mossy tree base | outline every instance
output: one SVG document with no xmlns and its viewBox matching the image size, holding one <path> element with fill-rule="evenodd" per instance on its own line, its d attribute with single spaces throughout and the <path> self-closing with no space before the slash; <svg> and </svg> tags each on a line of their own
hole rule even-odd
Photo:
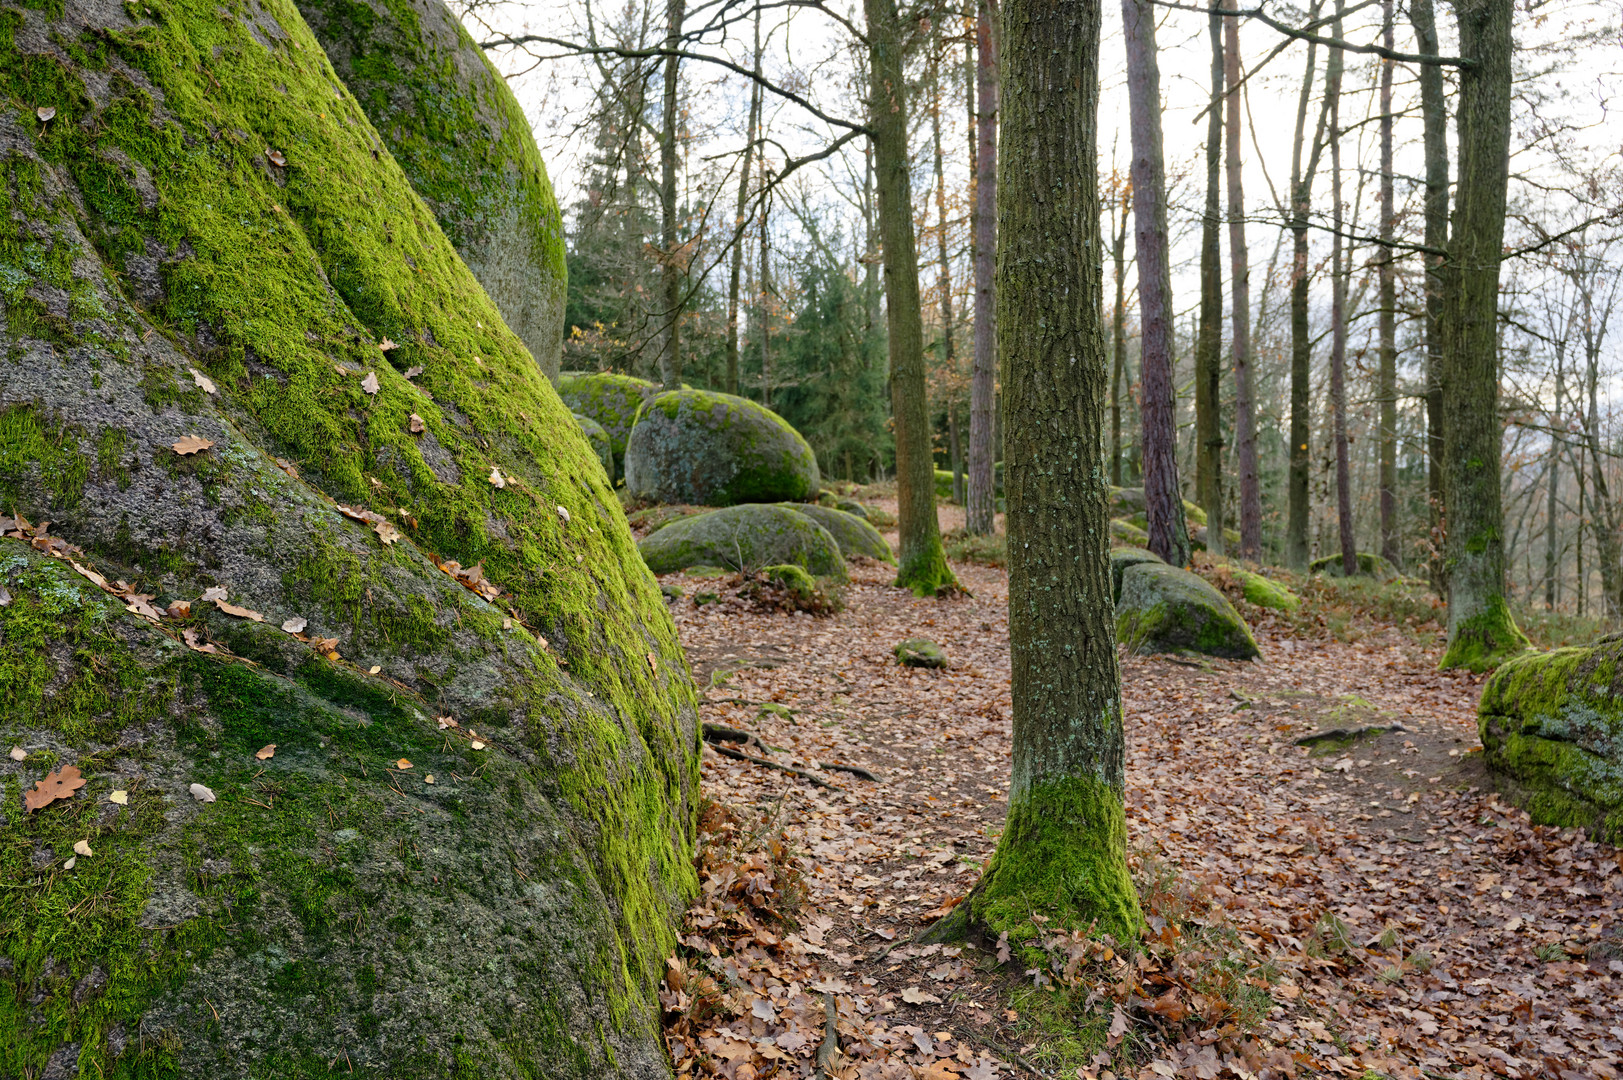
<svg viewBox="0 0 1623 1080">
<path fill-rule="evenodd" d="M 1530 649 L 1530 642 L 1517 626 L 1503 598 L 1495 595 L 1483 611 L 1455 622 L 1451 617 L 1448 647 L 1439 664 L 1440 671 L 1459 668 L 1479 673 L 1493 670 L 1501 664 L 1524 654 Z"/>
<path fill-rule="evenodd" d="M 911 552 L 904 550 L 900 560 L 897 577 L 893 583 L 895 587 L 909 589 L 916 595 L 921 597 L 957 593 L 961 587 L 947 561 L 944 546 L 938 534 L 932 536 L 929 543 L 921 545 L 923 550 Z"/>
</svg>

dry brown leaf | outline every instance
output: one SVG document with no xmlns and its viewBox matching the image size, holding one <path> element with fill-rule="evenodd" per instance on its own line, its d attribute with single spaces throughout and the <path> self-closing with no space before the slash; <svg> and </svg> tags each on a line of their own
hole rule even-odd
<svg viewBox="0 0 1623 1080">
<path fill-rule="evenodd" d="M 192 783 L 189 787 L 189 793 L 199 802 L 211 803 L 217 800 L 215 794 L 209 787 L 200 783 Z"/>
<path fill-rule="evenodd" d="M 433 774 L 426 774 L 423 781 L 427 784 L 435 784 L 435 779 Z"/>
<path fill-rule="evenodd" d="M 194 367 L 187 368 L 193 377 L 195 385 L 209 395 L 217 395 L 217 387 L 211 379 Z"/>
<path fill-rule="evenodd" d="M 165 610 L 167 615 L 172 619 L 183 620 L 190 618 L 192 605 L 191 601 L 177 600 L 172 602 Z"/>
<path fill-rule="evenodd" d="M 379 389 L 379 381 L 375 372 L 369 371 L 362 382 L 362 390 L 369 395 L 376 395 Z"/>
<path fill-rule="evenodd" d="M 57 111 L 54 106 L 40 106 L 36 108 L 36 116 L 42 122 L 48 122 L 56 116 Z"/>
<path fill-rule="evenodd" d="M 420 365 L 412 365 L 404 372 L 404 377 L 408 379 L 414 379 L 424 373 L 424 367 Z"/>
<path fill-rule="evenodd" d="M 276 465 L 289 476 L 296 479 L 300 476 L 298 469 L 291 461 L 280 457 L 276 457 L 272 459 Z"/>
<path fill-rule="evenodd" d="M 906 1003 L 917 1005 L 927 1003 L 940 1004 L 941 999 L 916 987 L 910 987 L 903 990 L 900 996 Z"/>
<path fill-rule="evenodd" d="M 211 643 L 199 643 L 201 639 L 198 631 L 193 628 L 185 628 L 182 633 L 183 638 L 188 647 L 201 653 L 214 654 L 218 652 L 216 646 Z"/>
<path fill-rule="evenodd" d="M 409 420 L 409 432 L 415 434 L 422 433 L 425 429 L 425 423 L 422 417 L 415 413 L 411 413 Z"/>
<path fill-rule="evenodd" d="M 498 467 L 494 466 L 488 478 L 489 483 L 499 489 L 504 489 L 507 485 L 507 481 L 502 475 Z"/>
<path fill-rule="evenodd" d="M 272 743 L 265 746 L 255 753 L 255 758 L 262 761 L 270 759 L 274 756 L 277 744 Z"/>
<path fill-rule="evenodd" d="M 88 857 L 92 857 L 94 853 L 87 840 L 81 839 L 74 844 L 72 850 L 78 855 Z"/>
<path fill-rule="evenodd" d="M 227 599 L 229 595 L 228 590 L 222 586 L 214 586 L 205 590 L 200 599 L 204 602 L 215 602 Z"/>
<path fill-rule="evenodd" d="M 487 745 L 486 743 L 475 738 L 471 743 L 471 749 L 478 751 L 486 749 Z"/>
<path fill-rule="evenodd" d="M 292 634 L 297 634 L 302 633 L 308 624 L 304 617 L 294 617 L 286 620 L 281 624 L 281 629 L 285 632 Z"/>
<path fill-rule="evenodd" d="M 372 665 L 369 669 L 368 673 L 374 675 L 378 674 L 381 670 L 381 666 L 377 665 Z"/>
<path fill-rule="evenodd" d="M 399 348 L 399 345 L 386 336 L 385 336 L 378 345 L 379 350 L 387 352 Z"/>
<path fill-rule="evenodd" d="M 443 730 L 447 728 L 454 728 L 458 726 L 457 721 L 448 716 L 437 717 L 438 729 Z"/>
<path fill-rule="evenodd" d="M 413 767 L 412 762 L 404 758 L 400 758 L 395 764 L 397 769 L 401 771 L 405 771 L 410 769 Z"/>
<path fill-rule="evenodd" d="M 72 870 L 76 866 L 77 860 L 77 856 L 72 856 L 63 863 L 63 870 Z"/>
<path fill-rule="evenodd" d="M 75 571 L 104 590 L 113 591 L 107 579 L 97 572 L 82 565 L 76 561 L 70 560 L 70 564 Z"/>
<path fill-rule="evenodd" d="M 571 518 L 569 510 L 565 507 L 561 505 L 556 506 L 556 510 L 562 521 L 566 523 L 570 522 Z"/>
<path fill-rule="evenodd" d="M 403 538 L 403 534 L 391 523 L 387 521 L 378 521 L 372 525 L 375 532 L 386 545 L 395 543 Z"/>
<path fill-rule="evenodd" d="M 190 455 L 210 448 L 214 445 L 213 441 L 193 434 L 185 436 L 171 445 L 173 449 L 182 456 Z"/>
<path fill-rule="evenodd" d="M 221 600 L 215 601 L 217 609 L 229 615 L 257 622 L 264 622 L 264 614 Z"/>
<path fill-rule="evenodd" d="M 153 622 L 159 622 L 161 618 L 161 613 L 149 603 L 155 597 L 150 594 L 139 594 L 130 592 L 124 594 L 122 598 L 127 601 L 126 610 L 148 619 Z"/>
<path fill-rule="evenodd" d="M 274 164 L 279 167 L 285 167 L 287 163 L 284 154 L 277 150 L 271 149 L 267 151 L 267 158 Z"/>
<path fill-rule="evenodd" d="M 108 802 L 119 805 L 127 805 L 128 801 L 128 791 L 123 789 L 117 789 L 108 794 Z"/>
<path fill-rule="evenodd" d="M 9 756 L 11 760 L 19 762 L 26 760 L 28 756 L 28 752 L 14 745 L 9 752 Z"/>
<path fill-rule="evenodd" d="M 34 789 L 24 794 L 24 803 L 27 811 L 32 812 L 41 808 L 56 800 L 69 798 L 86 783 L 76 765 L 68 765 L 55 772 L 49 773 L 42 779 L 36 782 Z"/>
<path fill-rule="evenodd" d="M 646 659 L 652 674 L 657 674 L 658 668 L 656 656 L 653 652 L 646 653 Z"/>
</svg>

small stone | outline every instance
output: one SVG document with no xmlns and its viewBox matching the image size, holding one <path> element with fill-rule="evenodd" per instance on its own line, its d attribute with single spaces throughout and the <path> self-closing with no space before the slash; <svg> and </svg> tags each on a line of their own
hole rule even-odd
<svg viewBox="0 0 1623 1080">
<path fill-rule="evenodd" d="M 948 666 L 947 656 L 939 645 L 927 639 L 917 638 L 901 641 L 892 651 L 903 666 L 922 668 L 942 669 Z"/>
</svg>

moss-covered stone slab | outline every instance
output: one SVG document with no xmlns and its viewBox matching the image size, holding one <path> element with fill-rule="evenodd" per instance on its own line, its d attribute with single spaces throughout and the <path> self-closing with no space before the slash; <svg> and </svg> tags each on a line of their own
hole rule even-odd
<svg viewBox="0 0 1623 1080">
<path fill-rule="evenodd" d="M 1612 844 L 1623 844 L 1623 662 L 1623 640 L 1612 639 L 1589 647 L 1573 647 L 1513 659 L 1500 666 L 1485 685 L 1479 706 L 1479 730 L 1488 771 L 1511 781 L 1525 795 L 1529 812 L 1536 823 L 1590 829 L 1591 835 Z"/>
<path fill-rule="evenodd" d="M 817 576 L 846 577 L 846 571 L 839 544 L 829 532 L 805 514 L 778 505 L 744 504 L 679 519 L 644 537 L 637 545 L 645 562 L 655 574 L 668 574 L 703 565 L 753 571 L 772 565 L 794 564 Z"/>
<path fill-rule="evenodd" d="M 1 744 L 30 751 L 0 776 L 0 1077 L 325 1077 L 333 1059 L 363 1077 L 665 1076 L 656 990 L 690 896 L 699 748 L 695 695 L 674 627 L 593 451 L 521 339 L 512 332 L 288 0 L 113 5 L 71 2 L 0 11 L 0 318 L 0 509 L 50 523 L 81 565 L 165 608 L 190 601 L 191 617 L 144 619 L 67 564 L 0 538 Z M 23 814 L 19 790 L 70 763 L 89 781 L 74 798 Z M 79 839 L 96 852 L 63 868 Z M 222 589 L 229 610 L 201 598 Z"/>
<path fill-rule="evenodd" d="M 1357 555 L 1358 576 L 1369 576 L 1381 581 L 1389 581 L 1397 579 L 1400 575 L 1390 561 L 1377 554 L 1360 551 Z M 1342 556 L 1338 553 L 1313 560 L 1309 565 L 1309 573 L 1339 577 L 1344 576 Z"/>
<path fill-rule="evenodd" d="M 1261 574 L 1239 568 L 1232 568 L 1233 577 L 1240 583 L 1245 600 L 1260 607 L 1284 611 L 1294 611 L 1301 606 L 1301 598 L 1283 585 Z"/>
<path fill-rule="evenodd" d="M 603 465 L 606 475 L 613 476 L 614 464 L 612 443 L 605 429 L 595 421 L 576 412 L 573 418 Z"/>
<path fill-rule="evenodd" d="M 1140 653 L 1188 651 L 1232 659 L 1251 659 L 1261 654 L 1248 628 L 1232 604 L 1207 582 L 1194 573 L 1162 563 L 1141 562 L 1125 569 L 1116 608 L 1118 640 Z"/>
<path fill-rule="evenodd" d="M 829 531 L 839 544 L 843 555 L 847 557 L 860 556 L 894 564 L 895 558 L 888 544 L 879 532 L 863 518 L 820 504 L 790 504 L 788 508 L 806 515 Z"/>
<path fill-rule="evenodd" d="M 1142 547 L 1148 544 L 1148 535 L 1146 530 L 1130 521 L 1118 518 L 1111 518 L 1109 526 L 1112 543 L 1135 547 Z"/>
<path fill-rule="evenodd" d="M 641 407 L 660 390 L 657 384 L 631 376 L 605 372 L 597 373 L 563 372 L 557 380 L 558 393 L 571 410 L 596 422 L 606 431 L 609 436 L 615 467 L 611 472 L 611 478 L 623 477 L 623 460 L 629 435 Z"/>
<path fill-rule="evenodd" d="M 562 347 L 567 274 L 562 218 L 528 121 L 505 80 L 452 12 L 439 0 L 298 0 L 298 7 L 343 83 L 361 106 L 375 131 L 515 334 L 519 336 L 549 379 L 557 379 Z"/>
<path fill-rule="evenodd" d="M 942 669 L 948 667 L 948 658 L 941 646 L 931 640 L 920 638 L 903 640 L 893 648 L 893 653 L 901 665 L 915 668 Z"/>
<path fill-rule="evenodd" d="M 1165 564 L 1163 559 L 1145 548 L 1133 546 L 1112 547 L 1110 554 L 1113 591 L 1113 600 L 1119 602 L 1121 596 L 1123 576 L 1128 568 L 1145 563 Z"/>
<path fill-rule="evenodd" d="M 625 455 L 625 483 L 631 497 L 659 502 L 720 506 L 779 501 L 802 502 L 815 497 L 820 488 L 816 456 L 804 438 L 781 417 L 755 402 L 732 395 L 686 388 L 658 394 L 642 409 L 628 439 Z"/>
</svg>

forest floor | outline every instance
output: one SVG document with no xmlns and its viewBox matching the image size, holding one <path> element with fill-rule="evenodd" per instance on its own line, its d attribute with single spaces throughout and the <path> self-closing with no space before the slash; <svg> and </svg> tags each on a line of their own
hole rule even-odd
<svg viewBox="0 0 1623 1080">
<path fill-rule="evenodd" d="M 701 889 L 666 982 L 667 1033 L 680 1075 L 920 1078 L 1061 1077 L 1618 1077 L 1623 1061 L 1623 854 L 1573 832 L 1537 827 L 1493 790 L 1481 763 L 1475 716 L 1481 678 L 1438 673 L 1431 637 L 1358 613 L 1286 620 L 1246 607 L 1264 659 L 1248 663 L 1178 657 L 1123 657 L 1129 846 L 1150 930 L 1135 944 L 1055 933 L 1039 953 L 910 943 L 973 885 L 1003 826 L 1010 743 L 1007 577 L 1002 569 L 955 565 L 969 596 L 923 600 L 891 587 L 889 567 L 855 566 L 844 610 L 828 618 L 754 611 L 738 598 L 696 607 L 689 596 L 671 602 L 710 723 L 753 731 L 769 748 L 721 744 L 721 748 L 804 770 L 812 779 L 704 750 Z M 942 645 L 951 663 L 939 672 L 900 667 L 890 651 L 899 640 L 924 636 Z M 718 584 L 676 574 L 663 580 L 691 594 Z M 1336 729 L 1365 734 L 1299 746 L 1296 740 Z M 837 1008 L 838 1054 L 828 1032 L 829 1005 Z M 828 767 L 863 766 L 876 782 Z"/>
</svg>

